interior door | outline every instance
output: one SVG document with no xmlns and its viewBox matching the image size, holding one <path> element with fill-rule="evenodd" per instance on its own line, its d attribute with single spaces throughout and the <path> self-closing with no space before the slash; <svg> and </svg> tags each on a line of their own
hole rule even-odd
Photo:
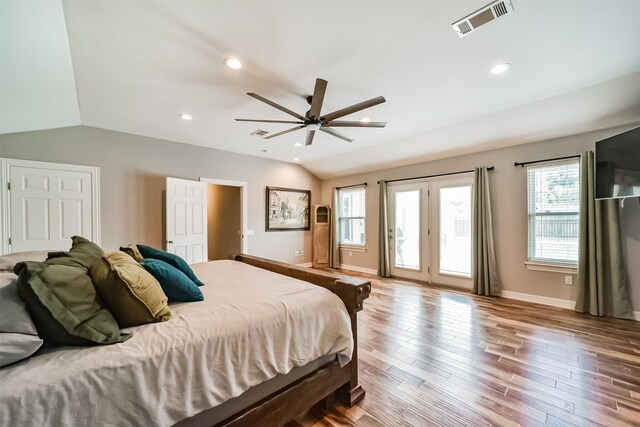
<svg viewBox="0 0 640 427">
<path fill-rule="evenodd" d="M 10 251 L 17 252 L 39 250 L 69 250 L 71 236 L 78 235 L 99 243 L 94 216 L 93 190 L 95 186 L 92 181 L 97 173 L 97 168 L 86 168 L 93 171 L 82 171 L 80 166 L 49 164 L 42 162 L 24 162 L 25 166 L 9 163 L 9 209 Z M 65 166 L 77 170 L 66 170 Z"/>
<path fill-rule="evenodd" d="M 432 282 L 461 287 L 468 289 L 472 289 L 472 272 L 471 268 L 472 256 L 472 210 L 473 176 L 468 176 L 438 179 L 431 182 L 432 232 Z"/>
<path fill-rule="evenodd" d="M 190 264 L 208 261 L 207 236 L 207 183 L 167 177 L 166 182 L 166 250 L 183 258 Z"/>
<path fill-rule="evenodd" d="M 429 185 L 426 181 L 420 183 L 398 184 L 392 184 L 388 187 L 389 195 L 389 227 L 390 269 L 393 276 L 425 281 L 430 281 L 429 260 L 429 220 L 428 199 Z"/>
</svg>

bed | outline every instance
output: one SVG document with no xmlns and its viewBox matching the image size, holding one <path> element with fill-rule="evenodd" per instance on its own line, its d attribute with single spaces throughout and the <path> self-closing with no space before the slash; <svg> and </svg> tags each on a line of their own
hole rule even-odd
<svg viewBox="0 0 640 427">
<path fill-rule="evenodd" d="M 202 288 L 206 301 L 171 305 L 173 317 L 170 321 L 129 328 L 134 336 L 124 343 L 86 348 L 70 347 L 47 348 L 28 360 L 0 369 L 0 425 L 118 425 L 198 426 L 227 425 L 281 425 L 317 403 L 335 398 L 350 406 L 365 397 L 357 377 L 357 332 L 356 315 L 372 288 L 369 282 L 301 268 L 252 256 L 238 255 L 234 259 L 192 265 L 194 271 L 206 283 Z"/>
</svg>

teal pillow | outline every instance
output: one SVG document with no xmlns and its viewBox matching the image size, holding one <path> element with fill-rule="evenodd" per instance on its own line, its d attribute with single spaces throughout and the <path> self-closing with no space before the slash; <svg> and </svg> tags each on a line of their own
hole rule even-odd
<svg viewBox="0 0 640 427">
<path fill-rule="evenodd" d="M 150 258 L 163 261 L 179 270 L 183 273 L 197 285 L 200 286 L 205 285 L 196 276 L 193 271 L 184 259 L 176 255 L 148 246 L 139 244 L 137 246 L 139 251 L 144 258 Z"/>
<path fill-rule="evenodd" d="M 160 283 L 163 290 L 170 302 L 187 302 L 200 301 L 204 300 L 203 294 L 195 283 L 181 271 L 165 262 L 161 260 L 151 258 L 147 258 L 138 262 Z"/>
</svg>

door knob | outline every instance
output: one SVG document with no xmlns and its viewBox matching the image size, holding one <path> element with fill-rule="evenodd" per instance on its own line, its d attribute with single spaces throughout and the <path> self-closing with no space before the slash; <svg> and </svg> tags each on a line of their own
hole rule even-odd
<svg viewBox="0 0 640 427">
<path fill-rule="evenodd" d="M 166 243 L 168 244 L 172 244 L 175 243 L 171 240 L 167 240 Z"/>
</svg>

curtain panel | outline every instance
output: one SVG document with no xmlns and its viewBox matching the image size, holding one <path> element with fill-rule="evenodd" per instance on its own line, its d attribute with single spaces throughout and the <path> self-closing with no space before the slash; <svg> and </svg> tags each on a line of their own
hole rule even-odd
<svg viewBox="0 0 640 427">
<path fill-rule="evenodd" d="M 340 225 L 339 222 L 339 191 L 337 188 L 333 188 L 332 209 L 332 221 L 331 228 L 330 247 L 329 266 L 332 268 L 340 268 L 340 262 L 339 235 L 340 235 L 339 230 Z"/>
<path fill-rule="evenodd" d="M 494 244 L 489 184 L 489 172 L 487 167 L 475 168 L 474 175 L 474 187 L 472 207 L 472 228 L 473 232 L 472 255 L 473 293 L 488 296 L 499 296 L 501 292 L 501 287 Z"/>
<path fill-rule="evenodd" d="M 615 199 L 603 200 L 595 200 L 595 166 L 593 151 L 587 151 L 580 156 L 580 204 L 578 270 L 577 291 L 575 311 L 583 313 L 589 313 L 595 316 L 610 316 L 627 319 L 634 319 L 629 290 L 630 285 L 622 242 L 619 206 L 619 201 Z"/>
<path fill-rule="evenodd" d="M 387 189 L 388 185 L 386 181 L 380 179 L 379 186 L 379 228 L 378 232 L 379 236 L 379 244 L 378 275 L 384 277 L 391 277 L 390 268 L 389 241 L 388 205 L 388 198 Z"/>
</svg>

